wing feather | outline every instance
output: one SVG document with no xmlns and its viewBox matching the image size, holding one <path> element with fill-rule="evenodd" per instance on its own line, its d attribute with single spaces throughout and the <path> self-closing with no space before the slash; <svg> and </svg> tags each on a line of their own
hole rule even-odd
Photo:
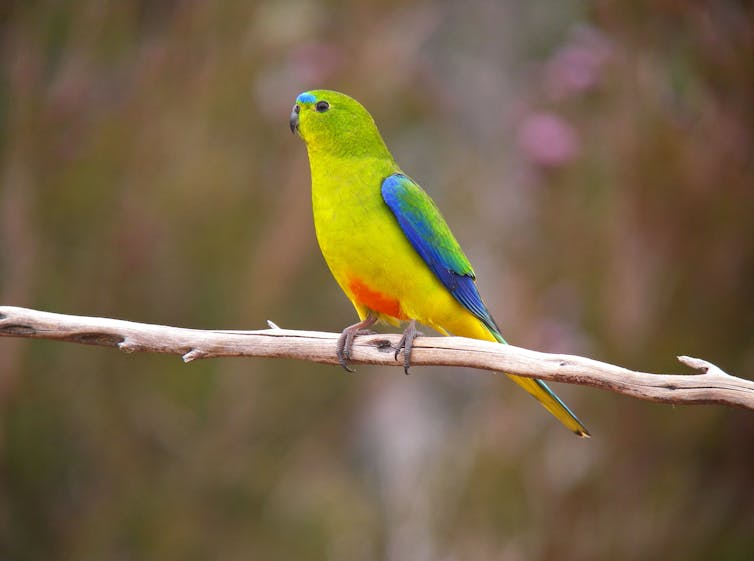
<svg viewBox="0 0 754 561">
<path fill-rule="evenodd" d="M 432 271 L 457 300 L 489 328 L 496 335 L 501 335 L 498 328 L 479 295 L 475 282 L 475 275 L 471 265 L 433 201 L 416 183 L 404 174 L 393 174 L 383 181 L 381 189 L 383 199 L 396 218 L 402 230 L 412 245 Z"/>
</svg>

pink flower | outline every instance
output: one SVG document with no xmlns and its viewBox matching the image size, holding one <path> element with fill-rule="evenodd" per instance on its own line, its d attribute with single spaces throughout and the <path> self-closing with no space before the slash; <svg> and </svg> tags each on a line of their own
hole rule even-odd
<svg viewBox="0 0 754 561">
<path fill-rule="evenodd" d="M 535 165 L 543 167 L 561 167 L 575 158 L 580 150 L 580 144 L 577 134 L 573 128 L 559 116 L 551 113 L 540 112 L 527 115 L 519 126 L 517 132 L 517 144 L 526 159 Z"/>
<path fill-rule="evenodd" d="M 544 69 L 544 83 L 547 93 L 554 99 L 560 99 L 584 93 L 592 89 L 599 83 L 602 67 L 609 58 L 611 53 L 610 45 L 606 38 L 595 29 L 587 28 L 580 28 L 571 34 L 569 41 L 557 51 L 553 55 L 547 63 Z"/>
</svg>

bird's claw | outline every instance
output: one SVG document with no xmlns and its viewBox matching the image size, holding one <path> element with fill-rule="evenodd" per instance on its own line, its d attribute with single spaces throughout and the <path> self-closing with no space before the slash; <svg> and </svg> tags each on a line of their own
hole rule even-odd
<svg viewBox="0 0 754 561">
<path fill-rule="evenodd" d="M 415 320 L 412 320 L 404 331 L 393 356 L 397 362 L 401 350 L 403 350 L 403 361 L 404 371 L 407 376 L 409 374 L 410 362 L 414 339 L 419 335 L 423 334 L 416 329 L 416 324 Z"/>
<path fill-rule="evenodd" d="M 343 330 L 337 342 L 336 349 L 336 354 L 339 364 L 348 372 L 355 372 L 349 366 L 349 362 L 351 358 L 351 351 L 356 337 L 360 335 L 366 335 L 375 333 L 367 328 L 376 322 L 377 316 L 370 313 L 364 320 L 348 327 Z"/>
<path fill-rule="evenodd" d="M 360 329 L 344 334 L 342 333 L 337 345 L 336 352 L 339 363 L 347 372 L 356 372 L 348 364 L 351 358 L 351 352 L 355 338 L 361 335 L 370 335 L 376 333 L 375 331 L 368 329 Z"/>
</svg>

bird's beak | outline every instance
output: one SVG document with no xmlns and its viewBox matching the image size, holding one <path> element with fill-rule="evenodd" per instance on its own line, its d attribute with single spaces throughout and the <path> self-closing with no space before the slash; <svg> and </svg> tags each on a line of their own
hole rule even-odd
<svg viewBox="0 0 754 561">
<path fill-rule="evenodd" d="M 293 109 L 290 116 L 290 122 L 289 120 L 290 128 L 292 133 L 296 133 L 298 131 L 299 121 L 299 116 L 300 108 L 298 105 L 294 105 Z"/>
</svg>

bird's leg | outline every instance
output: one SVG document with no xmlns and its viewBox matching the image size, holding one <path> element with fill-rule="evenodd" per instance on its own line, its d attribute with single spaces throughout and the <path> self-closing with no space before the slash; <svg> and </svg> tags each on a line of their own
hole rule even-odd
<svg viewBox="0 0 754 561">
<path fill-rule="evenodd" d="M 422 333 L 416 329 L 416 320 L 411 320 L 403 333 L 395 352 L 395 359 L 397 362 L 400 351 L 403 350 L 404 352 L 403 362 L 405 375 L 409 375 L 410 359 L 414 340 L 417 335 L 422 335 Z"/>
<path fill-rule="evenodd" d="M 349 360 L 355 337 L 359 335 L 369 334 L 373 333 L 368 328 L 376 322 L 378 317 L 374 312 L 370 311 L 365 319 L 357 323 L 347 327 L 343 330 L 337 342 L 336 349 L 337 358 L 341 366 L 348 372 L 355 372 L 348 365 Z"/>
</svg>

